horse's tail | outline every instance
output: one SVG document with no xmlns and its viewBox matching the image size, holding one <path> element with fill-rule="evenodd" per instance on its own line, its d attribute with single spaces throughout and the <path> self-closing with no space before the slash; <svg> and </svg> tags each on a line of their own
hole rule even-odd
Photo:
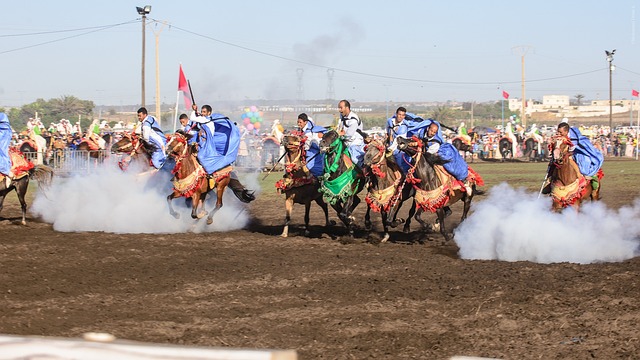
<svg viewBox="0 0 640 360">
<path fill-rule="evenodd" d="M 48 166 L 44 165 L 37 165 L 30 170 L 29 171 L 29 177 L 32 179 L 37 181 L 39 189 L 42 190 L 48 188 L 51 184 L 53 177 L 54 173 L 54 169 Z"/>
<path fill-rule="evenodd" d="M 250 191 L 243 186 L 238 179 L 231 178 L 229 182 L 228 186 L 233 192 L 236 197 L 241 201 L 245 203 L 248 203 L 256 199 L 253 191 Z"/>
</svg>

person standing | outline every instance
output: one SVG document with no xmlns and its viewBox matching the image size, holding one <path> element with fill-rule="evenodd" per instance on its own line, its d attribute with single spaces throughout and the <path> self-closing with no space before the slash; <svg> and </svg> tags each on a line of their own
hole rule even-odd
<svg viewBox="0 0 640 360">
<path fill-rule="evenodd" d="M 362 167 L 364 159 L 364 146 L 363 125 L 357 114 L 351 111 L 351 106 L 348 100 L 341 100 L 339 103 L 338 108 L 340 115 L 340 121 L 337 129 L 338 133 L 344 135 L 345 144 L 348 148 L 352 161 L 360 167 Z"/>
<path fill-rule="evenodd" d="M 141 107 L 137 112 L 138 119 L 141 124 L 141 132 L 143 140 L 154 145 L 155 149 L 151 156 L 151 161 L 153 168 L 160 169 L 166 160 L 165 150 L 166 146 L 166 138 L 157 121 L 154 116 L 148 115 L 146 107 Z"/>
<path fill-rule="evenodd" d="M 9 186 L 14 175 L 11 169 L 12 163 L 9 154 L 9 148 L 12 138 L 12 131 L 9 120 L 7 116 L 4 112 L 0 112 L 0 174 L 4 176 L 6 180 L 7 186 Z"/>
<path fill-rule="evenodd" d="M 516 159 L 517 155 L 517 149 L 518 141 L 514 131 L 514 121 L 512 120 L 507 122 L 505 130 L 505 136 L 511 140 L 512 148 L 512 158 Z"/>
</svg>

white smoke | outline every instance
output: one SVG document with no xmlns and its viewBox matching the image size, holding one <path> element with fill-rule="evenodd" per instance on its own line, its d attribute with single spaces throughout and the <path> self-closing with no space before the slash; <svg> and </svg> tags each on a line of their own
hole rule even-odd
<svg viewBox="0 0 640 360">
<path fill-rule="evenodd" d="M 455 231 L 454 239 L 460 249 L 460 256 L 465 259 L 501 260 L 506 261 L 530 261 L 540 263 L 570 262 L 575 263 L 613 262 L 622 261 L 639 255 L 640 235 L 640 199 L 636 200 L 633 206 L 626 206 L 616 210 L 608 209 L 603 202 L 584 202 L 579 213 L 569 208 L 561 213 L 550 212 L 551 200 L 547 197 L 538 198 L 536 193 L 527 192 L 523 189 L 514 189 L 503 183 L 491 189 L 486 200 L 473 204 L 473 212 Z"/>
<path fill-rule="evenodd" d="M 77 175 L 67 178 L 55 177 L 52 186 L 45 192 L 38 192 L 30 211 L 52 225 L 54 230 L 66 232 L 85 231 L 100 231 L 116 233 L 177 233 L 192 232 L 196 233 L 226 231 L 243 228 L 249 222 L 249 214 L 245 209 L 246 205 L 237 200 L 230 189 L 225 190 L 222 208 L 215 214 L 211 225 L 206 225 L 206 217 L 199 220 L 191 219 L 191 207 L 186 205 L 185 198 L 175 198 L 171 204 L 180 215 L 180 219 L 176 219 L 169 214 L 166 198 L 171 192 L 172 186 L 170 180 L 171 176 L 168 171 L 161 171 L 152 176 L 143 175 L 131 168 L 124 173 L 113 164 L 105 164 L 90 174 Z M 206 204 L 207 211 L 211 211 L 215 205 L 215 193 L 211 192 L 207 197 Z"/>
</svg>

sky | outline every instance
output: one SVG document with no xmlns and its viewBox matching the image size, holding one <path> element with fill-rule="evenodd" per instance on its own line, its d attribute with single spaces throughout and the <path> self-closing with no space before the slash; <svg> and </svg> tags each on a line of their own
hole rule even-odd
<svg viewBox="0 0 640 360">
<path fill-rule="evenodd" d="M 256 99 L 326 99 L 333 83 L 333 98 L 360 101 L 426 102 L 437 101 L 489 101 L 502 99 L 503 89 L 513 98 L 522 98 L 523 59 L 527 99 L 542 100 L 542 95 L 584 95 L 587 100 L 609 99 L 609 74 L 605 51 L 615 49 L 612 88 L 614 99 L 631 99 L 631 89 L 640 89 L 640 22 L 640 0 L 494 1 L 465 0 L 461 1 L 408 0 L 395 2 L 374 0 L 324 1 L 141 1 L 113 0 L 108 1 L 29 0 L 3 2 L 0 6 L 0 107 L 19 106 L 42 98 L 46 100 L 68 95 L 110 106 L 141 104 L 142 23 L 135 6 L 153 6 L 147 18 L 145 75 L 146 105 L 156 103 L 156 70 L 160 75 L 160 101 L 170 104 L 176 103 L 179 64 L 191 83 L 195 99 L 199 104 L 230 100 L 250 103 Z"/>
</svg>

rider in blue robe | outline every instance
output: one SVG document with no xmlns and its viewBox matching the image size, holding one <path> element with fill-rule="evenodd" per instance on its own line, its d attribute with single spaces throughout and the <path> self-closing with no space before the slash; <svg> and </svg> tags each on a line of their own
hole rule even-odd
<svg viewBox="0 0 640 360">
<path fill-rule="evenodd" d="M 413 136 L 409 134 L 409 127 L 415 128 L 419 122 L 423 121 L 423 119 L 411 113 L 407 112 L 404 107 L 399 107 L 396 111 L 395 115 L 387 120 L 385 130 L 387 137 L 389 150 L 391 150 L 395 160 L 402 172 L 406 174 L 411 165 L 411 157 L 396 148 L 397 146 L 396 137 L 403 137 L 405 138 Z"/>
<path fill-rule="evenodd" d="M 191 120 L 199 124 L 200 130 L 197 142 L 199 150 L 197 156 L 200 163 L 208 174 L 212 174 L 217 171 L 235 162 L 238 152 L 241 138 L 239 128 L 224 115 L 217 113 L 212 114 L 210 106 L 204 104 L 201 117 L 192 115 Z"/>
<path fill-rule="evenodd" d="M 8 152 L 10 143 L 12 138 L 12 131 L 9 120 L 5 113 L 0 112 L 0 173 L 5 176 L 12 177 L 11 169 L 12 163 Z"/>
<path fill-rule="evenodd" d="M 167 140 L 156 119 L 152 116 L 148 115 L 146 108 L 142 107 L 137 111 L 138 119 L 142 122 L 141 129 L 142 137 L 145 141 L 154 145 L 155 149 L 151 156 L 151 162 L 153 167 L 160 170 L 166 159 L 165 149 Z"/>
<path fill-rule="evenodd" d="M 320 153 L 319 143 L 320 139 L 319 134 L 324 134 L 327 130 L 326 128 L 314 124 L 311 118 L 309 118 L 304 112 L 298 116 L 298 124 L 299 130 L 303 133 L 306 138 L 305 142 L 306 158 L 306 165 L 310 172 L 316 177 L 318 177 L 324 174 L 324 154 Z"/>
<path fill-rule="evenodd" d="M 575 147 L 573 150 L 573 155 L 574 159 L 577 164 L 580 171 L 583 175 L 592 177 L 596 175 L 599 169 L 601 168 L 604 161 L 604 157 L 602 153 L 594 147 L 588 138 L 581 134 L 578 128 L 574 127 L 570 127 L 568 135 L 570 139 Z"/>
<path fill-rule="evenodd" d="M 435 124 L 437 127 L 435 134 L 430 137 L 427 134 L 427 152 L 438 155 L 444 163 L 443 166 L 446 171 L 458 180 L 465 181 L 468 176 L 468 165 L 462 157 L 457 149 L 450 143 L 445 142 L 442 136 L 439 122 L 431 120 L 431 124 Z"/>
</svg>

